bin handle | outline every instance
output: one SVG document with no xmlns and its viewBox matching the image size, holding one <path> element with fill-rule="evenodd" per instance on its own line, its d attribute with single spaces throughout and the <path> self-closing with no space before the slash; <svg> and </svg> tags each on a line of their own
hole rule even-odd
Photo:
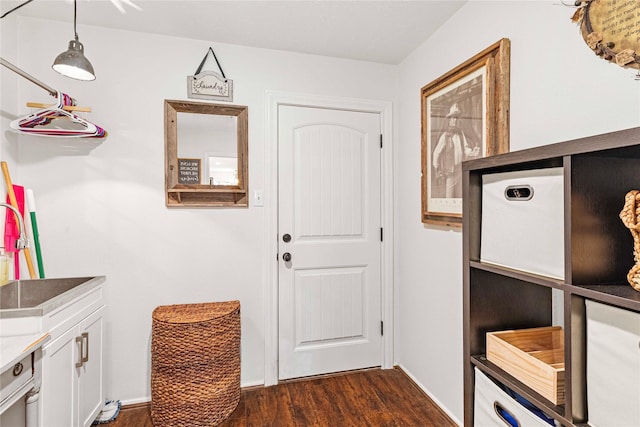
<svg viewBox="0 0 640 427">
<path fill-rule="evenodd" d="M 520 427 L 521 425 L 517 418 L 510 412 L 504 408 L 502 404 L 495 400 L 493 406 L 495 412 L 502 422 L 503 421 L 508 427 Z"/>
<path fill-rule="evenodd" d="M 528 185 L 512 185 L 505 188 L 504 193 L 504 197 L 509 201 L 527 201 L 532 199 L 534 195 L 534 190 L 532 186 Z"/>
</svg>

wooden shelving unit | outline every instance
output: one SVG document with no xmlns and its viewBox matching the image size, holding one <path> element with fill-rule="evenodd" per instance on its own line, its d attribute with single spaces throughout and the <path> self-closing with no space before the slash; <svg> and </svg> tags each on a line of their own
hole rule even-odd
<svg viewBox="0 0 640 427">
<path fill-rule="evenodd" d="M 633 265 L 633 239 L 618 216 L 624 204 L 624 196 L 629 190 L 640 189 L 640 127 L 464 162 L 463 171 L 464 341 L 464 426 L 473 427 L 474 387 L 474 366 L 523 396 L 564 426 L 585 426 L 588 419 L 586 387 L 586 328 L 585 299 L 596 301 L 640 313 L 640 294 L 627 283 L 626 274 Z M 563 167 L 564 203 L 564 280 L 554 279 L 481 262 L 482 178 L 485 174 L 547 168 Z M 555 405 L 486 359 L 486 332 L 502 330 L 551 326 L 554 307 L 553 289 L 561 291 L 565 352 L 565 404 Z"/>
</svg>

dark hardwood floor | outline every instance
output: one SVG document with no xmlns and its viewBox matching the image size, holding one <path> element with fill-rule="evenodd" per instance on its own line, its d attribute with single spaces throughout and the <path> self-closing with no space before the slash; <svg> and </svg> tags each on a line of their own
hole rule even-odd
<svg viewBox="0 0 640 427">
<path fill-rule="evenodd" d="M 457 426 L 452 420 L 399 369 L 385 370 L 372 369 L 317 378 L 284 382 L 272 387 L 253 388 L 242 391 L 239 405 L 229 418 L 218 426 L 223 427 L 284 427 L 288 426 L 301 427 L 312 426 L 351 427 L 385 427 L 400 426 L 423 427 L 436 426 L 440 427 Z M 133 407 L 124 407 L 114 422 L 106 424 L 110 427 L 151 427 L 150 405 L 137 405 Z"/>
</svg>

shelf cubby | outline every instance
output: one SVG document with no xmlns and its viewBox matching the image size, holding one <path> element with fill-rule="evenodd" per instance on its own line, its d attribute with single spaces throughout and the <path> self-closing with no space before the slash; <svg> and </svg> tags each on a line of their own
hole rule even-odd
<svg viewBox="0 0 640 427">
<path fill-rule="evenodd" d="M 514 390 L 564 426 L 571 427 L 587 426 L 589 414 L 586 386 L 587 382 L 586 355 L 587 350 L 585 301 L 589 300 L 640 313 L 640 294 L 627 283 L 626 274 L 633 265 L 633 239 L 619 217 L 627 191 L 640 188 L 640 127 L 463 162 L 463 195 L 464 367 L 464 427 L 473 427 L 474 387 L 474 367 Z M 564 279 L 556 279 L 481 261 L 483 175 L 496 173 L 531 170 L 562 167 L 563 200 L 564 250 Z M 555 316 L 561 308 L 560 323 L 564 330 L 565 399 L 564 405 L 555 405 L 487 359 L 486 354 L 486 333 L 491 331 L 512 330 L 548 326 L 559 322 Z"/>
</svg>

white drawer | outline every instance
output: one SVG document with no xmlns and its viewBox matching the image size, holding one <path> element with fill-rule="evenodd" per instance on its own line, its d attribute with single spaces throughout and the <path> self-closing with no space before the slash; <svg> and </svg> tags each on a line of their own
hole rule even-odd
<svg viewBox="0 0 640 427">
<path fill-rule="evenodd" d="M 32 359 L 31 354 L 28 354 L 12 367 L 8 369 L 0 375 L 0 402 L 3 402 L 15 392 L 21 388 L 31 380 L 33 376 L 32 363 Z"/>
<path fill-rule="evenodd" d="M 481 249 L 480 261 L 559 279 L 564 279 L 564 214 L 563 203 L 564 191 L 563 168 L 548 168 L 542 169 L 488 174 L 483 175 L 482 196 Z"/>
<path fill-rule="evenodd" d="M 595 427 L 640 427 L 640 314 L 630 311 L 587 300 L 586 304 L 587 352 L 587 396 L 589 424 Z"/>
<path fill-rule="evenodd" d="M 529 411 L 502 390 L 491 380 L 479 370 L 475 367 L 474 419 L 474 427 L 504 427 L 510 425 L 502 417 L 499 413 L 500 408 L 507 411 L 512 417 L 516 419 L 520 427 L 550 427 L 550 425 Z"/>
</svg>

